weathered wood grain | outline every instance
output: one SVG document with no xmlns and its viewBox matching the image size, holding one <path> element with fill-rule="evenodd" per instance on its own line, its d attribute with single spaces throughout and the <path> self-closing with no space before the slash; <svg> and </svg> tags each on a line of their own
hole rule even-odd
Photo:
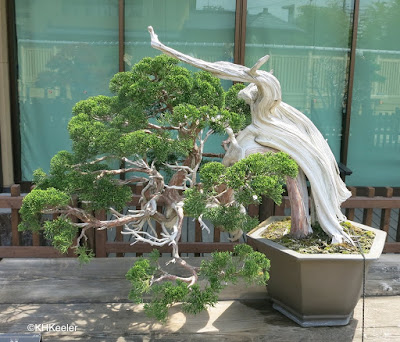
<svg viewBox="0 0 400 342">
<path fill-rule="evenodd" d="M 134 263 L 137 258 L 128 257 L 124 258 L 107 258 L 95 259 L 87 265 L 80 266 L 78 260 L 71 258 L 49 259 L 3 259 L 0 263 L 0 303 L 13 303 L 17 304 L 30 303 L 46 303 L 109 302 L 128 302 L 129 283 L 125 278 L 125 274 Z M 366 289 L 368 296 L 400 295 L 400 255 L 384 255 L 370 267 L 367 277 Z M 264 300 L 268 294 L 263 286 L 250 286 L 246 284 L 240 284 L 236 286 L 228 286 L 219 297 L 224 300 L 243 299 L 257 299 Z M 172 272 L 183 276 L 188 275 L 177 266 L 172 264 L 168 266 Z M 188 262 L 195 266 L 199 266 L 203 258 L 188 258 Z M 162 257 L 162 263 L 166 262 L 170 258 Z"/>
<path fill-rule="evenodd" d="M 142 306 L 128 303 L 94 303 L 64 304 L 53 305 L 49 304 L 22 304 L 16 305 L 0 304 L 0 332 L 26 332 L 28 324 L 53 324 L 76 326 L 76 332 L 63 333 L 57 332 L 42 332 L 44 340 L 53 341 L 189 341 L 229 341 L 240 342 L 245 341 L 304 342 L 319 342 L 323 341 L 340 342 L 361 341 L 362 304 L 360 301 L 355 310 L 354 318 L 348 326 L 339 327 L 302 328 L 272 309 L 271 303 L 267 300 L 261 301 L 224 301 L 196 316 L 180 313 L 178 304 L 172 308 L 169 321 L 164 325 L 156 323 L 144 315 Z M 365 324 L 365 342 L 388 341 L 398 341 L 400 336 L 399 320 L 400 297 L 392 297 L 391 305 L 382 296 L 366 299 Z"/>
<path fill-rule="evenodd" d="M 223 292 L 217 305 L 196 316 L 181 314 L 178 304 L 172 310 L 170 319 L 164 326 L 145 317 L 142 306 L 130 303 L 127 299 L 129 284 L 123 276 L 137 258 L 105 258 L 95 259 L 89 264 L 81 267 L 76 259 L 65 258 L 61 259 L 3 259 L 0 263 L 0 333 L 25 332 L 28 324 L 42 324 L 53 323 L 61 325 L 77 325 L 77 331 L 71 333 L 43 332 L 44 340 L 56 342 L 61 341 L 171 341 L 274 341 L 279 342 L 288 341 L 295 342 L 308 341 L 357 342 L 361 340 L 362 300 L 355 309 L 354 318 L 348 326 L 343 327 L 301 328 L 273 309 L 263 286 L 248 286 L 242 283 L 234 287 L 230 286 Z M 387 341 L 400 341 L 400 255 L 383 255 L 379 261 L 372 265 L 368 274 L 367 294 L 380 297 L 366 297 L 365 310 L 365 342 Z M 203 258 L 189 258 L 190 262 L 198 266 Z"/>
</svg>

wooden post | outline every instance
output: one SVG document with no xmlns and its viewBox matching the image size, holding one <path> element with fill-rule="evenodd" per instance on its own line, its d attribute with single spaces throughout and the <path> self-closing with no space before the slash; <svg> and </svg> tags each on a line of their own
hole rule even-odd
<svg viewBox="0 0 400 342">
<path fill-rule="evenodd" d="M 274 215 L 274 210 L 275 204 L 272 199 L 264 196 L 263 195 L 262 202 L 259 207 L 259 219 L 261 222 Z"/>
<path fill-rule="evenodd" d="M 275 216 L 284 216 L 285 214 L 286 200 L 284 196 L 282 199 L 282 201 L 281 205 L 275 205 Z"/>
<path fill-rule="evenodd" d="M 389 232 L 390 224 L 390 219 L 391 209 L 389 208 L 383 208 L 381 212 L 381 216 L 380 229 L 385 231 L 387 233 Z M 385 197 L 391 198 L 393 195 L 393 188 L 389 187 L 386 187 L 386 190 Z"/>
<path fill-rule="evenodd" d="M 95 232 L 95 251 L 96 257 L 107 257 L 106 247 L 107 237 L 107 230 L 100 230 L 96 229 Z M 96 217 L 101 220 L 106 220 L 106 214 L 105 210 L 101 210 L 101 211 L 96 212 Z"/>
<path fill-rule="evenodd" d="M 363 221 L 362 223 L 368 226 L 371 226 L 372 224 L 373 212 L 373 208 L 365 208 L 363 214 Z M 375 196 L 375 188 L 371 187 L 367 187 L 367 197 L 371 198 Z"/>
<path fill-rule="evenodd" d="M 399 211 L 398 222 L 396 234 L 396 242 L 400 242 L 400 209 Z"/>
<path fill-rule="evenodd" d="M 353 221 L 355 216 L 355 209 L 353 208 L 347 208 L 346 211 L 346 215 L 347 219 Z M 351 191 L 352 195 L 352 197 L 355 197 L 357 194 L 357 189 L 354 187 L 349 187 L 348 189 Z"/>
<path fill-rule="evenodd" d="M 249 205 L 248 210 L 248 214 L 252 217 L 258 217 L 259 215 L 259 206 L 257 205 L 251 204 L 253 205 Z"/>
<path fill-rule="evenodd" d="M 195 242 L 202 242 L 202 229 L 198 220 L 195 220 Z M 199 253 L 195 253 L 194 255 L 195 257 L 199 257 L 202 255 Z"/>
<path fill-rule="evenodd" d="M 20 221 L 19 213 L 19 209 L 11 209 L 11 224 L 12 242 L 12 246 L 20 246 L 21 244 L 21 238 L 20 234 L 18 230 L 18 225 Z M 12 198 L 13 197 L 19 197 L 21 193 L 19 184 L 16 184 L 12 185 L 10 190 Z"/>
<path fill-rule="evenodd" d="M 38 232 L 33 232 L 32 237 L 32 242 L 33 246 L 40 246 L 40 233 Z"/>
<path fill-rule="evenodd" d="M 122 232 L 123 228 L 122 226 L 118 226 L 117 228 L 116 226 L 116 232 L 115 241 L 119 242 L 123 242 L 123 237 Z M 116 252 L 116 257 L 123 257 L 124 255 L 124 253 L 119 253 L 121 252 L 117 253 Z"/>
<path fill-rule="evenodd" d="M 219 228 L 215 226 L 214 227 L 213 241 L 214 243 L 216 242 L 220 242 L 220 233 L 221 233 Z"/>
<path fill-rule="evenodd" d="M 75 195 L 73 195 L 71 201 L 71 206 L 74 207 L 78 207 L 78 197 Z M 69 248 L 67 252 L 67 256 L 70 257 L 76 257 L 75 251 L 73 248 Z M 77 223 L 78 221 L 79 220 L 75 217 L 71 217 L 71 221 Z M 76 246 L 77 242 L 77 236 L 76 236 L 73 241 L 73 246 Z"/>
</svg>

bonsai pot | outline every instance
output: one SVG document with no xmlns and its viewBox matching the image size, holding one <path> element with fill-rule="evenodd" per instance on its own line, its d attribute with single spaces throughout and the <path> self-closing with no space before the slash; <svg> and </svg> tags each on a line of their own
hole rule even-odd
<svg viewBox="0 0 400 342">
<path fill-rule="evenodd" d="M 270 223 L 285 218 L 277 216 L 271 217 L 247 234 L 249 243 L 254 249 L 264 253 L 271 261 L 270 278 L 267 286 L 268 294 L 272 301 L 274 308 L 303 327 L 324 326 L 336 326 L 348 324 L 353 315 L 353 311 L 361 295 L 363 280 L 369 265 L 381 255 L 386 239 L 386 232 L 351 221 L 352 224 L 363 229 L 375 232 L 375 238 L 369 253 L 364 255 L 365 261 L 361 254 L 303 254 L 296 252 L 262 237 L 263 232 L 267 229 Z"/>
</svg>

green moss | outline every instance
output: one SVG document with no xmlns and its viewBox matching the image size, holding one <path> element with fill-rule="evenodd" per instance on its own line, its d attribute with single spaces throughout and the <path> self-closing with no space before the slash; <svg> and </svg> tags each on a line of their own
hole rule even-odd
<svg viewBox="0 0 400 342">
<path fill-rule="evenodd" d="M 352 245 L 346 242 L 338 244 L 330 244 L 331 239 L 322 229 L 318 223 L 313 226 L 313 233 L 304 239 L 295 239 L 290 236 L 291 220 L 288 218 L 283 220 L 274 222 L 270 224 L 267 230 L 261 236 L 282 245 L 297 252 L 305 254 L 327 254 L 331 253 L 352 254 L 359 254 L 360 251 L 357 245 Z M 375 235 L 375 233 L 371 231 L 366 231 L 348 222 L 342 222 L 341 224 L 345 232 L 352 237 L 353 241 L 358 241 L 362 249 L 363 253 L 368 253 L 372 245 Z"/>
</svg>

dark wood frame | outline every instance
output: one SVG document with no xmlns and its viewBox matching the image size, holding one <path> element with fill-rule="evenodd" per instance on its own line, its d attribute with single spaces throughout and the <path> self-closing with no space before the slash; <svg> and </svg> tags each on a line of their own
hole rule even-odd
<svg viewBox="0 0 400 342">
<path fill-rule="evenodd" d="M 17 59 L 16 22 L 15 15 L 15 1 L 11 0 L 7 2 L 7 16 L 9 53 L 10 79 L 10 87 L 13 139 L 14 178 L 15 182 L 23 185 L 23 190 L 27 191 L 31 185 L 30 182 L 22 182 L 21 163 L 21 148 L 19 122 L 19 109 L 17 80 L 18 70 Z M 340 156 L 340 161 L 343 165 L 347 165 L 351 115 L 351 107 L 353 92 L 354 73 L 355 63 L 355 56 L 357 41 L 358 20 L 359 16 L 359 0 L 354 0 L 352 27 L 353 31 L 350 49 L 350 56 L 347 86 L 347 96 L 342 125 L 342 138 Z M 247 6 L 247 0 L 236 0 L 235 30 L 234 45 L 234 62 L 238 64 L 244 64 L 245 60 L 246 28 Z M 119 34 L 119 46 L 118 51 L 119 71 L 125 71 L 124 52 L 125 7 L 125 0 L 118 0 L 118 8 L 119 22 L 118 26 Z"/>
<path fill-rule="evenodd" d="M 22 181 L 21 164 L 21 139 L 19 122 L 20 124 L 20 111 L 18 97 L 18 65 L 17 44 L 16 25 L 15 0 L 6 1 L 6 6 L 8 49 L 9 73 L 10 95 L 10 108 L 11 118 L 12 140 L 13 152 L 14 178 L 14 182 L 19 183 Z"/>
<path fill-rule="evenodd" d="M 340 161 L 343 165 L 347 165 L 350 130 L 351 116 L 353 93 L 354 75 L 356 55 L 357 39 L 358 31 L 359 9 L 359 0 L 354 0 L 353 16 L 352 21 L 352 37 L 350 50 L 349 69 L 348 73 L 347 94 L 345 109 L 345 112 L 342 123 L 342 137 L 340 155 Z M 345 180 L 345 174 L 341 177 Z"/>
<path fill-rule="evenodd" d="M 125 64 L 124 60 L 125 48 L 125 0 L 119 0 L 118 7 L 119 15 L 118 13 L 119 23 L 119 47 L 118 51 L 119 55 L 119 72 L 121 72 L 125 71 Z"/>
<path fill-rule="evenodd" d="M 235 28 L 234 51 L 234 63 L 244 65 L 245 61 L 245 51 L 246 31 L 247 9 L 247 0 L 236 0 Z"/>
</svg>

